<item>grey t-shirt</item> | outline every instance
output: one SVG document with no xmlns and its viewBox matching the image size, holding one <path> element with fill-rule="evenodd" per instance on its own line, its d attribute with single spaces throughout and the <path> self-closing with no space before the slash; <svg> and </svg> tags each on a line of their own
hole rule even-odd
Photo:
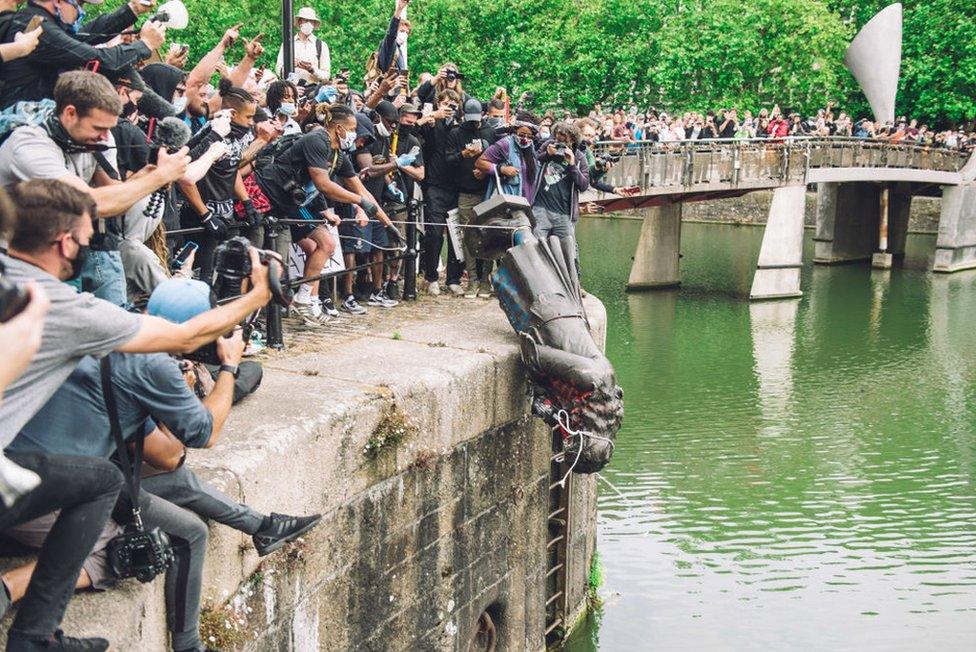
<svg viewBox="0 0 976 652">
<path fill-rule="evenodd" d="M 42 127 L 24 126 L 14 130 L 0 148 L 0 186 L 4 187 L 18 182 L 33 179 L 60 179 L 70 173 L 74 174 L 87 183 L 91 182 L 98 165 L 93 154 L 89 152 L 65 154 Z"/>
<path fill-rule="evenodd" d="M 0 404 L 0 448 L 5 448 L 21 429 L 48 400 L 68 377 L 83 357 L 87 355 L 101 357 L 132 339 L 141 328 L 141 317 L 87 293 L 79 293 L 53 276 L 37 267 L 0 253 L 0 260 L 6 268 L 5 277 L 19 283 L 34 281 L 44 290 L 52 303 L 45 319 L 40 349 L 24 374 L 7 389 Z"/>
<path fill-rule="evenodd" d="M 166 354 L 135 354 L 113 353 L 109 355 L 112 368 L 112 382 L 121 430 L 125 439 L 143 433 L 147 418 L 166 426 L 187 446 L 198 448 L 206 446 L 212 432 L 213 420 L 210 412 L 188 387 L 175 360 Z M 100 362 L 89 356 L 82 360 L 55 394 L 25 426 L 6 450 L 15 453 L 40 453 L 83 456 L 108 457 L 115 449 L 101 385 Z"/>
</svg>

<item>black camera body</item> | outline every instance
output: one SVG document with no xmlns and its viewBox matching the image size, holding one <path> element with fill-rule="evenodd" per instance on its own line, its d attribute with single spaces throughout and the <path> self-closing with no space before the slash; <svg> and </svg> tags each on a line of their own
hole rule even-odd
<svg viewBox="0 0 976 652">
<path fill-rule="evenodd" d="M 5 269 L 0 262 L 0 323 L 4 323 L 10 320 L 24 310 L 28 304 L 30 299 L 25 289 L 21 286 L 7 279 L 3 275 Z"/>
<path fill-rule="evenodd" d="M 554 156 L 559 157 L 566 158 L 569 151 L 568 147 L 565 143 L 559 142 L 554 142 L 553 145 L 555 152 Z"/>
<path fill-rule="evenodd" d="M 5 323 L 17 315 L 25 309 L 29 302 L 29 297 L 26 291 L 20 286 L 6 279 L 0 277 L 0 323 Z"/>
<path fill-rule="evenodd" d="M 307 194 L 304 188 L 297 183 L 294 179 L 289 179 L 282 185 L 282 189 L 289 195 L 296 206 L 301 206 L 305 204 L 308 198 Z"/>
<path fill-rule="evenodd" d="M 615 164 L 621 160 L 621 154 L 609 152 L 604 152 L 595 156 L 594 166 L 598 172 L 605 173 Z"/>
<path fill-rule="evenodd" d="M 143 583 L 147 583 L 166 571 L 176 561 L 169 536 L 157 527 L 147 531 L 139 528 L 125 532 L 112 538 L 107 545 L 108 560 L 114 574 L 121 579 L 134 578 Z"/>
<path fill-rule="evenodd" d="M 243 281 L 251 276 L 252 270 L 250 251 L 252 246 L 245 236 L 238 236 L 221 243 L 216 249 L 214 255 L 214 273 L 211 284 L 216 304 L 241 296 Z M 266 251 L 259 251 L 259 258 L 262 263 L 270 266 L 269 281 L 270 288 L 274 301 L 282 307 L 288 307 L 292 299 L 292 294 L 288 279 L 288 270 Z M 184 355 L 186 359 L 213 365 L 220 365 L 221 361 L 217 353 L 216 342 L 212 342 L 191 353 Z M 245 342 L 251 337 L 251 323 L 249 319 L 243 323 Z"/>
</svg>

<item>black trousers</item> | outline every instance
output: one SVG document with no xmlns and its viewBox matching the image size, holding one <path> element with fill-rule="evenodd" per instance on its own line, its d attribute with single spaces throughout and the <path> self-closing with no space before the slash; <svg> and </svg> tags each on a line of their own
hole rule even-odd
<svg viewBox="0 0 976 652">
<path fill-rule="evenodd" d="M 35 639 L 50 637 L 59 627 L 69 600 L 72 596 L 83 564 L 106 525 L 123 483 L 121 471 L 106 459 L 55 455 L 13 453 L 7 456 L 15 463 L 38 474 L 43 479 L 39 486 L 0 514 L 0 530 L 60 510 L 60 514 L 40 550 L 36 567 L 22 603 L 10 629 L 10 636 Z"/>
<path fill-rule="evenodd" d="M 458 208 L 458 193 L 456 189 L 429 184 L 424 191 L 425 200 L 423 248 L 421 259 L 422 270 L 426 279 L 430 282 L 438 280 L 438 267 L 445 238 L 446 223 L 448 211 Z M 448 259 L 446 285 L 459 284 L 464 270 L 463 264 L 459 261 L 449 238 L 447 238 Z"/>
</svg>

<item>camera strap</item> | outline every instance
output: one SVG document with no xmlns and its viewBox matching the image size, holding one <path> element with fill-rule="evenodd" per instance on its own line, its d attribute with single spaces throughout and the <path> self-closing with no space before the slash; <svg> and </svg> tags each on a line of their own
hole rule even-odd
<svg viewBox="0 0 976 652">
<path fill-rule="evenodd" d="M 111 379 L 112 373 L 111 368 L 110 355 L 106 355 L 100 362 L 101 385 L 110 423 L 110 428 L 117 447 L 117 453 L 126 481 L 126 490 L 129 494 L 132 508 L 133 522 L 136 529 L 141 531 L 143 527 L 138 497 L 140 492 L 141 468 L 145 436 L 141 434 L 136 438 L 134 457 L 130 459 L 118 415 L 118 410 Z"/>
</svg>

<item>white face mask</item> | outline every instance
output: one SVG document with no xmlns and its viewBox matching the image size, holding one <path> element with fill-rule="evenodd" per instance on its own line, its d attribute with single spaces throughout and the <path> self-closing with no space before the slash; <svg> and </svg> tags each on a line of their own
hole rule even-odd
<svg viewBox="0 0 976 652">
<path fill-rule="evenodd" d="M 186 109 L 187 101 L 186 95 L 181 97 L 175 98 L 172 104 L 177 113 L 181 113 Z"/>
<path fill-rule="evenodd" d="M 392 134 L 382 121 L 375 125 L 376 130 L 379 135 L 383 137 L 388 137 Z"/>
<path fill-rule="evenodd" d="M 341 139 L 340 144 L 340 148 L 344 151 L 349 151 L 355 148 L 356 135 L 354 131 L 351 131 L 346 133 L 345 137 Z"/>
<path fill-rule="evenodd" d="M 401 46 L 406 45 L 408 37 L 408 33 L 404 31 L 399 31 L 397 35 L 396 40 L 397 44 Z"/>
<path fill-rule="evenodd" d="M 300 29 L 301 33 L 307 36 L 311 35 L 314 30 L 314 24 L 306 22 L 301 24 Z"/>
</svg>

